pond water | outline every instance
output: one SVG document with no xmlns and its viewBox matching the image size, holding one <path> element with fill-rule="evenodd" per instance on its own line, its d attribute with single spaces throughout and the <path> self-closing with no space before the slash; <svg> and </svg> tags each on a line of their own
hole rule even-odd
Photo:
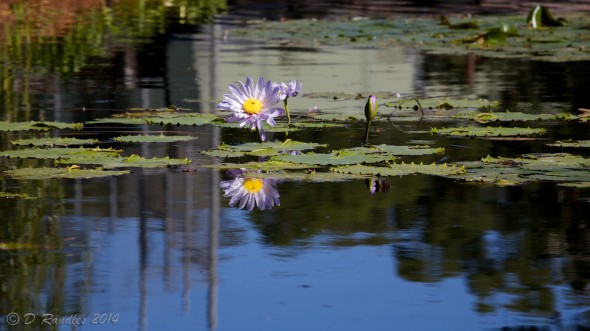
<svg viewBox="0 0 590 331">
<path fill-rule="evenodd" d="M 37 199 L 0 199 L 0 329 L 235 330 L 489 330 L 510 329 L 577 330 L 590 327 L 590 231 L 590 190 L 582 188 L 570 188 L 543 181 L 508 187 L 468 184 L 446 178 L 420 175 L 387 177 L 388 192 L 370 193 L 365 180 L 324 183 L 278 180 L 276 186 L 281 204 L 267 210 L 231 208 L 219 182 L 231 180 L 226 171 L 199 167 L 220 161 L 200 153 L 220 145 L 258 141 L 248 130 L 210 126 L 100 125 L 63 134 L 103 140 L 106 147 L 122 148 L 126 155 L 190 158 L 190 166 L 146 170 L 134 169 L 131 174 L 97 179 L 15 180 L 3 175 L 1 191 L 27 193 Z M 312 108 L 349 114 L 362 113 L 365 100 L 335 100 L 314 97 L 312 93 L 370 93 L 384 91 L 423 98 L 448 95 L 498 100 L 504 109 L 533 113 L 577 112 L 578 108 L 590 107 L 590 67 L 587 62 L 548 63 L 518 59 L 492 59 L 469 55 L 434 55 L 412 47 L 276 47 L 260 42 L 246 41 L 234 33 L 240 19 L 221 15 L 214 23 L 182 24 L 172 22 L 135 35 L 141 42 L 102 35 L 100 50 L 84 53 L 92 38 L 69 42 L 65 36 L 53 40 L 56 52 L 45 60 L 33 58 L 23 64 L 3 57 L 2 120 L 86 122 L 138 108 L 153 109 L 173 105 L 192 112 L 214 113 L 229 85 L 247 77 L 303 81 L 303 93 L 289 102 L 294 118 L 306 115 Z M 445 147 L 445 154 L 419 159 L 426 161 L 473 161 L 489 155 L 510 157 L 525 153 L 555 151 L 544 144 L 560 139 L 590 139 L 588 124 L 554 123 L 542 140 L 518 141 L 435 137 L 426 130 L 442 123 L 409 123 L 397 126 L 382 122 L 374 124 L 371 143 L 399 145 L 425 141 L 437 147 Z M 329 144 L 329 149 L 360 147 L 364 134 L 363 122 L 333 129 L 306 129 L 288 134 L 292 140 Z M 123 134 L 158 133 L 193 135 L 197 140 L 169 143 L 113 143 L 112 137 Z M 45 136 L 39 132 L 0 132 L 2 150 L 13 149 L 10 140 Z M 0 159 L 1 170 L 49 162 Z M 285 140 L 285 134 L 268 132 L 269 140 Z M 62 45 L 78 45 L 72 54 Z M 382 106 L 380 111 L 395 113 L 394 109 Z M 427 131 L 412 132 L 419 126 Z"/>
</svg>

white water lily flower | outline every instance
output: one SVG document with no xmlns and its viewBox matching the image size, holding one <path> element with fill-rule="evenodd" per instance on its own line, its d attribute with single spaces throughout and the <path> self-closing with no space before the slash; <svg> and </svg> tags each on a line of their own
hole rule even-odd
<svg viewBox="0 0 590 331">
<path fill-rule="evenodd" d="M 270 80 L 265 82 L 264 78 L 259 78 L 258 82 L 254 83 L 251 77 L 247 77 L 245 85 L 241 80 L 236 86 L 230 84 L 229 87 L 231 94 L 224 94 L 224 98 L 217 106 L 219 109 L 234 112 L 226 120 L 230 122 L 240 122 L 240 127 L 249 127 L 252 131 L 258 130 L 262 141 L 267 140 L 262 126 L 262 122 L 265 121 L 272 126 L 276 125 L 274 118 L 283 114 L 285 110 L 273 106 L 281 100 L 279 94 L 280 89 L 274 84 Z"/>
</svg>

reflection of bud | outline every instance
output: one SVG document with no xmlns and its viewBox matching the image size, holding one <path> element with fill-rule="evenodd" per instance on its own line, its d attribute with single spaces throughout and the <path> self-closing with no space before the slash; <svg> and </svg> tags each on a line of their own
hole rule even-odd
<svg viewBox="0 0 590 331">
<path fill-rule="evenodd" d="M 377 192 L 384 192 L 384 193 L 389 191 L 390 186 L 386 178 L 382 177 L 376 178 L 377 177 L 372 177 L 366 181 L 369 190 L 371 194 L 375 194 Z"/>
<path fill-rule="evenodd" d="M 224 197 L 230 198 L 229 204 L 231 208 L 237 204 L 239 209 L 244 209 L 251 211 L 256 206 L 261 210 L 271 209 L 275 205 L 280 206 L 279 194 L 276 188 L 276 181 L 272 179 L 255 178 L 242 176 L 246 173 L 245 169 L 231 170 L 226 173 L 235 178 L 231 180 L 220 181 L 219 187 L 224 190 Z"/>
<path fill-rule="evenodd" d="M 376 97 L 374 95 L 370 95 L 365 106 L 365 114 L 367 121 L 367 122 L 371 122 L 375 117 L 378 111 L 378 105 L 376 101 Z"/>
</svg>

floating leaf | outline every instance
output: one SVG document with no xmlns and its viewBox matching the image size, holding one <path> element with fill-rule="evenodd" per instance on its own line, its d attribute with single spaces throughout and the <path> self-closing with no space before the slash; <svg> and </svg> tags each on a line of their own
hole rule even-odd
<svg viewBox="0 0 590 331">
<path fill-rule="evenodd" d="M 560 119 L 569 120 L 577 119 L 577 117 L 570 114 L 531 114 L 519 112 L 480 112 L 478 113 L 460 113 L 452 116 L 455 118 L 466 119 L 471 119 L 477 122 L 482 123 L 496 122 L 525 121 L 556 120 Z"/>
<path fill-rule="evenodd" d="M 223 163 L 207 165 L 201 166 L 205 168 L 226 169 L 246 169 L 268 171 L 276 171 L 288 169 L 306 169 L 310 168 L 309 165 L 303 164 L 299 164 L 288 162 L 273 160 L 262 162 L 257 162 L 235 163 Z"/>
<path fill-rule="evenodd" d="M 332 172 L 294 172 L 280 171 L 278 172 L 271 172 L 265 173 L 253 172 L 247 176 L 249 177 L 262 178 L 266 178 L 283 181 L 294 181 L 317 182 L 337 182 L 353 180 L 364 179 L 368 177 L 367 175 L 351 174 Z"/>
<path fill-rule="evenodd" d="M 558 141 L 554 143 L 547 144 L 548 146 L 570 148 L 590 148 L 590 140 L 583 140 L 579 141 Z"/>
<path fill-rule="evenodd" d="M 374 163 L 386 161 L 392 161 L 396 158 L 389 154 L 365 154 L 365 153 L 353 150 L 340 150 L 328 154 L 316 153 L 312 153 L 296 155 L 283 155 L 272 157 L 275 160 L 319 166 L 330 165 L 342 165 L 351 164 Z"/>
<path fill-rule="evenodd" d="M 151 143 L 162 142 L 166 143 L 188 141 L 192 140 L 197 139 L 197 137 L 184 135 L 168 136 L 162 134 L 158 135 L 141 135 L 125 136 L 115 137 L 114 140 L 118 142 L 131 143 Z"/>
<path fill-rule="evenodd" d="M 282 153 L 288 153 L 294 151 L 300 151 L 314 149 L 318 147 L 326 147 L 326 144 L 310 143 L 295 141 L 288 139 L 284 142 L 276 141 L 278 142 L 249 143 L 231 146 L 223 144 L 218 146 L 217 150 L 207 151 L 201 153 L 218 157 L 238 157 L 246 155 L 263 156 L 269 156 L 278 155 Z"/>
<path fill-rule="evenodd" d="M 563 153 L 544 153 L 540 154 L 525 154 L 515 158 L 506 158 L 500 157 L 496 158 L 488 156 L 477 162 L 460 162 L 466 168 L 466 173 L 460 176 L 456 176 L 457 179 L 478 183 L 491 183 L 502 186 L 511 185 L 519 185 L 527 182 L 536 181 L 577 182 L 590 182 L 590 171 L 587 170 L 590 166 L 590 159 L 584 158 L 580 156 Z"/>
<path fill-rule="evenodd" d="M 53 129 L 66 129 L 81 130 L 83 126 L 81 123 L 75 123 L 53 122 L 37 122 L 33 121 L 29 122 L 16 122 L 0 121 L 0 131 L 19 131 L 34 130 L 43 131 Z"/>
<path fill-rule="evenodd" d="M 469 108 L 482 109 L 495 108 L 499 107 L 499 102 L 492 102 L 486 99 L 451 98 L 419 98 L 418 100 L 423 110 L 430 109 L 438 109 L 449 110 L 457 108 L 462 108 L 460 109 Z M 415 99 L 412 98 L 408 99 L 401 99 L 392 101 L 386 104 L 387 106 L 397 108 L 408 108 L 417 110 L 417 103 Z"/>
<path fill-rule="evenodd" d="M 62 168 L 45 168 L 26 168 L 10 170 L 3 172 L 7 175 L 16 179 L 37 180 L 41 180 L 51 178 L 67 178 L 71 179 L 103 177 L 123 175 L 130 172 L 126 170 L 118 170 L 86 169 Z"/>
<path fill-rule="evenodd" d="M 192 163 L 190 159 L 178 159 L 166 157 L 160 158 L 155 157 L 153 158 L 145 158 L 134 154 L 128 157 L 109 156 L 90 158 L 72 158 L 62 159 L 57 161 L 58 164 L 69 164 L 78 165 L 82 164 L 89 165 L 97 165 L 104 169 L 125 168 L 135 167 L 144 168 L 155 168 L 185 165 Z"/>
<path fill-rule="evenodd" d="M 500 137 L 523 136 L 537 135 L 545 133 L 545 129 L 541 128 L 504 127 L 473 127 L 468 127 L 442 128 L 440 129 L 432 127 L 431 132 L 436 134 L 450 136 L 477 137 Z"/>
<path fill-rule="evenodd" d="M 197 126 L 210 124 L 214 121 L 219 119 L 219 117 L 215 115 L 211 114 L 195 113 L 186 113 L 182 114 L 176 114 L 168 116 L 164 116 L 150 117 L 144 119 L 148 124 L 171 125 Z"/>
<path fill-rule="evenodd" d="M 0 192 L 0 198 L 13 199 L 26 199 L 24 200 L 33 199 L 37 199 L 34 197 L 29 196 L 27 193 L 16 193 L 4 192 Z"/>
<path fill-rule="evenodd" d="M 19 158 L 50 159 L 75 158 L 90 158 L 114 156 L 118 156 L 121 152 L 121 150 L 115 150 L 110 148 L 106 149 L 101 149 L 100 147 L 92 148 L 67 148 L 58 147 L 54 148 L 38 148 L 15 150 L 0 152 L 0 157 Z"/>
<path fill-rule="evenodd" d="M 91 124 L 92 125 L 93 125 L 115 124 L 120 125 L 140 125 L 147 124 L 146 120 L 143 118 L 123 118 L 125 117 L 119 118 L 112 117 L 110 118 L 101 118 L 86 122 L 87 125 Z"/>
<path fill-rule="evenodd" d="M 396 163 L 390 164 L 386 167 L 382 167 L 359 165 L 355 165 L 332 168 L 331 171 L 343 173 L 380 176 L 398 176 L 420 174 L 443 176 L 457 175 L 465 173 L 465 169 L 463 167 L 455 166 L 431 164 L 427 165 L 410 163 L 401 163 Z"/>
<path fill-rule="evenodd" d="M 433 148 L 427 145 L 416 145 L 406 146 L 386 145 L 382 144 L 382 145 L 371 146 L 373 148 L 380 152 L 401 156 L 408 155 L 417 155 L 442 154 L 445 152 L 445 148 Z"/>
<path fill-rule="evenodd" d="M 574 182 L 560 183 L 559 186 L 577 188 L 590 188 L 590 181 L 585 181 L 587 182 Z"/>
<path fill-rule="evenodd" d="M 326 114 L 321 114 L 313 116 L 314 119 L 322 121 L 332 121 L 347 122 L 364 121 L 364 115 L 360 114 L 356 115 L 352 114 L 334 113 L 324 113 Z"/>
<path fill-rule="evenodd" d="M 85 145 L 89 145 L 99 143 L 99 140 L 95 139 L 83 139 L 63 137 L 50 137 L 48 138 L 42 138 L 20 139 L 12 141 L 11 140 L 11 144 L 21 146 L 69 146 L 73 145 L 76 146 Z"/>
</svg>

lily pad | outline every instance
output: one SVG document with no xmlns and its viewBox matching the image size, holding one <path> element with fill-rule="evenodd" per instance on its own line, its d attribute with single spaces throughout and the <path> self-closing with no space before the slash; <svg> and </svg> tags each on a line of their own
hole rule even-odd
<svg viewBox="0 0 590 331">
<path fill-rule="evenodd" d="M 581 140 L 579 141 L 558 141 L 554 143 L 546 144 L 549 146 L 557 147 L 570 148 L 590 148 L 590 140 Z"/>
<path fill-rule="evenodd" d="M 59 164 L 66 164 L 79 165 L 83 164 L 88 165 L 97 165 L 104 169 L 127 168 L 137 167 L 140 168 L 157 168 L 173 166 L 187 165 L 191 163 L 191 159 L 178 159 L 166 157 L 160 158 L 155 157 L 153 158 L 145 158 L 134 154 L 128 157 L 113 156 L 109 156 L 90 158 L 73 158 L 61 159 L 56 162 Z"/>
<path fill-rule="evenodd" d="M 473 120 L 480 123 L 501 122 L 524 121 L 558 120 L 573 120 L 578 118 L 576 116 L 569 114 L 531 114 L 519 112 L 479 112 L 477 113 L 460 113 L 452 116 L 455 118 Z"/>
<path fill-rule="evenodd" d="M 214 121 L 219 119 L 219 117 L 215 115 L 211 114 L 195 113 L 186 113 L 182 114 L 177 114 L 166 116 L 148 117 L 144 119 L 148 124 L 171 125 L 197 126 L 210 124 Z"/>
<path fill-rule="evenodd" d="M 197 139 L 197 137 L 184 135 L 170 136 L 161 134 L 159 135 L 135 135 L 115 137 L 114 140 L 118 142 L 131 143 L 148 143 L 165 142 L 163 143 L 188 141 L 192 140 Z"/>
<path fill-rule="evenodd" d="M 314 182 L 318 183 L 323 182 L 337 182 L 353 180 L 364 179 L 370 177 L 366 175 L 331 172 L 307 172 L 280 171 L 276 172 L 254 172 L 248 175 L 249 177 L 262 178 L 267 178 L 282 181 L 295 181 Z"/>
<path fill-rule="evenodd" d="M 135 118 L 115 117 L 111 117 L 109 118 L 101 118 L 86 122 L 87 125 L 102 125 L 106 124 L 125 125 L 140 125 L 147 124 L 146 120 L 143 118 Z"/>
<path fill-rule="evenodd" d="M 24 168 L 5 171 L 5 174 L 16 179 L 27 180 L 42 180 L 50 178 L 66 178 L 70 179 L 91 178 L 114 176 L 127 174 L 130 172 L 126 170 L 110 170 L 94 169 L 64 168 L 49 168 L 45 167 L 43 168 Z"/>
<path fill-rule="evenodd" d="M 394 163 L 387 166 L 379 167 L 375 166 L 355 165 L 332 168 L 331 171 L 342 173 L 367 175 L 382 176 L 398 176 L 420 174 L 443 176 L 457 175 L 465 173 L 464 167 L 460 166 L 451 166 L 444 164 L 440 165 L 434 164 L 423 165 L 425 164 L 403 163 Z"/>
<path fill-rule="evenodd" d="M 300 164 L 288 162 L 273 160 L 262 162 L 257 162 L 235 163 L 224 163 L 205 165 L 200 166 L 204 168 L 225 169 L 241 169 L 260 170 L 269 172 L 290 169 L 307 169 L 311 166 L 304 164 Z"/>
<path fill-rule="evenodd" d="M 29 194 L 25 193 L 16 193 L 4 192 L 0 192 L 0 198 L 11 199 L 26 199 L 24 200 L 33 199 L 37 199 L 34 197 L 29 196 Z"/>
<path fill-rule="evenodd" d="M 320 147 L 326 147 L 327 144 L 311 143 L 295 141 L 288 139 L 283 142 L 278 141 L 276 142 L 249 143 L 238 145 L 233 145 L 233 146 L 222 144 L 215 150 L 201 152 L 204 154 L 219 157 L 238 157 L 246 155 L 263 156 L 269 156 L 278 155 L 282 153 L 288 153 L 294 151 L 301 151 L 313 149 Z"/>
<path fill-rule="evenodd" d="M 443 147 L 437 148 L 433 148 L 427 145 L 414 145 L 406 146 L 386 145 L 383 144 L 370 147 L 374 149 L 378 152 L 401 156 L 413 156 L 435 154 L 442 154 L 446 151 Z"/>
<path fill-rule="evenodd" d="M 318 166 L 333 165 L 363 164 L 368 163 L 375 163 L 395 160 L 395 156 L 388 154 L 379 154 L 375 153 L 371 154 L 366 154 L 361 151 L 349 150 L 339 150 L 328 154 L 320 153 L 312 153 L 296 155 L 282 155 L 273 157 L 274 160 Z"/>
<path fill-rule="evenodd" d="M 58 147 L 54 148 L 37 148 L 14 150 L 0 152 L 0 157 L 19 158 L 50 159 L 77 158 L 88 158 L 107 157 L 118 156 L 123 151 L 112 149 L 113 148 L 103 149 L 99 147 L 93 148 L 69 148 Z"/>
<path fill-rule="evenodd" d="M 0 121 L 0 131 L 22 131 L 33 130 L 44 131 L 54 129 L 66 129 L 81 130 L 84 124 L 78 123 L 52 122 L 37 122 L 33 121 L 29 122 L 16 122 Z"/>
<path fill-rule="evenodd" d="M 440 135 L 462 137 L 503 137 L 524 136 L 539 135 L 543 134 L 547 131 L 543 128 L 503 127 L 474 127 L 471 126 L 467 127 L 441 128 L 442 129 L 432 128 L 430 132 Z"/>
<path fill-rule="evenodd" d="M 90 145 L 99 143 L 99 139 L 83 139 L 63 137 L 51 137 L 47 138 L 42 138 L 20 139 L 11 141 L 11 144 L 21 146 L 73 146 Z"/>
<path fill-rule="evenodd" d="M 540 154 L 525 154 L 515 158 L 492 157 L 488 156 L 480 161 L 472 162 L 464 162 L 460 163 L 466 168 L 466 173 L 454 178 L 477 183 L 491 183 L 502 186 L 513 185 L 519 185 L 527 182 L 538 181 L 552 181 L 561 183 L 566 182 L 590 182 L 590 159 L 575 155 L 564 153 L 544 153 Z"/>
<path fill-rule="evenodd" d="M 480 109 L 498 108 L 501 105 L 495 101 L 490 101 L 487 99 L 449 98 L 417 98 L 418 102 L 414 98 L 400 99 L 384 103 L 388 107 L 392 107 L 400 109 L 403 108 L 418 110 L 420 105 L 423 110 L 434 109 L 449 110 L 458 108 L 463 109 L 467 108 Z"/>
</svg>

